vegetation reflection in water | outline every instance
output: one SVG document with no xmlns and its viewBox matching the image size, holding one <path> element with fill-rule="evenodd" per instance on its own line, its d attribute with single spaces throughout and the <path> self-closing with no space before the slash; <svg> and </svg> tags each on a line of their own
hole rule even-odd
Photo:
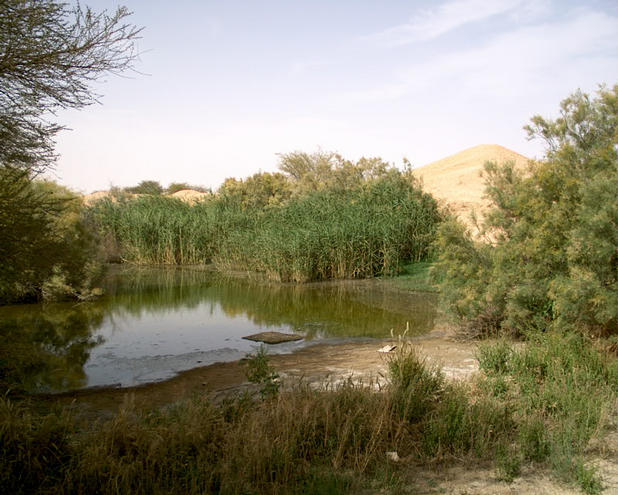
<svg viewBox="0 0 618 495">
<path fill-rule="evenodd" d="M 404 329 L 408 321 L 413 333 L 423 333 L 432 328 L 436 316 L 435 295 L 396 291 L 374 281 L 358 281 L 297 285 L 280 285 L 235 278 L 199 269 L 162 269 L 127 268 L 112 270 L 106 282 L 106 296 L 93 303 L 13 306 L 0 308 L 0 329 L 3 345 L 0 351 L 0 370 L 4 386 L 30 391 L 56 391 L 95 385 L 130 385 L 167 378 L 181 370 L 217 361 L 238 359 L 254 345 L 240 338 L 245 335 L 268 330 L 302 333 L 306 340 L 364 337 L 377 338 L 389 336 L 391 329 Z M 290 351 L 304 343 L 278 346 L 275 351 Z"/>
<path fill-rule="evenodd" d="M 88 381 L 84 368 L 92 349 L 102 343 L 102 338 L 93 332 L 103 323 L 105 312 L 103 306 L 91 304 L 65 304 L 33 305 L 0 307 L 0 386 L 4 390 L 10 389 L 14 391 L 49 391 L 79 388 L 86 386 Z"/>
</svg>

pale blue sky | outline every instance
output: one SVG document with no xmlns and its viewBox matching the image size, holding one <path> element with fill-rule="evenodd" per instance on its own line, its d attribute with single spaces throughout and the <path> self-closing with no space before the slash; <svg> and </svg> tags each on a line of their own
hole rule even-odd
<svg viewBox="0 0 618 495">
<path fill-rule="evenodd" d="M 454 0 L 442 2 L 392 1 L 165 1 L 127 0 L 123 2 L 92 0 L 82 2 L 100 11 L 123 4 L 133 11 L 132 22 L 145 27 L 139 45 L 142 55 L 135 68 L 146 75 L 107 78 L 94 88 L 104 95 L 101 105 L 61 113 L 58 118 L 72 129 L 60 134 L 57 146 L 61 156 L 54 176 L 62 183 L 83 192 L 135 184 L 141 180 L 180 181 L 216 187 L 227 177 L 245 177 L 259 171 L 276 171 L 279 152 L 324 150 L 338 152 L 346 157 L 379 156 L 398 165 L 404 156 L 418 166 L 478 144 L 497 143 L 532 157 L 541 155 L 542 143 L 528 142 L 522 128 L 534 114 L 556 116 L 560 100 L 575 90 L 594 91 L 599 83 L 618 84 L 618 1 L 511 0 Z"/>
</svg>

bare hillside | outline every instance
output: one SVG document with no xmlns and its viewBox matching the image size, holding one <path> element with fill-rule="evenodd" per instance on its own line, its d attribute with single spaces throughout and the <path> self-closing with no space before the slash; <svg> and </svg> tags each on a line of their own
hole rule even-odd
<svg viewBox="0 0 618 495">
<path fill-rule="evenodd" d="M 483 195 L 485 186 L 482 174 L 484 163 L 488 161 L 494 161 L 500 164 L 509 161 L 514 161 L 517 168 L 525 168 L 529 159 L 522 155 L 499 145 L 479 145 L 440 160 L 418 168 L 414 170 L 415 175 L 422 180 L 426 191 L 448 204 L 456 215 L 468 225 L 471 225 L 470 216 L 473 211 L 481 216 L 488 206 L 487 201 L 483 200 Z"/>
<path fill-rule="evenodd" d="M 195 203 L 200 201 L 210 196 L 210 193 L 202 192 L 191 189 L 183 189 L 171 194 L 171 198 L 172 197 L 179 199 L 188 203 Z"/>
<path fill-rule="evenodd" d="M 202 200 L 209 196 L 211 194 L 190 189 L 184 189 L 165 196 L 173 197 L 192 204 Z M 115 201 L 110 191 L 97 191 L 90 194 L 83 195 L 83 199 L 84 203 L 89 206 L 103 199 L 110 198 Z M 133 194 L 124 192 L 127 197 L 134 198 L 144 195 L 142 194 Z"/>
</svg>

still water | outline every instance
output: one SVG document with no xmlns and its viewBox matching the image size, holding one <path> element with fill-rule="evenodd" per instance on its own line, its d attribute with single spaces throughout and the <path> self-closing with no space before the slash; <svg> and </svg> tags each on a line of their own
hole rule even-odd
<svg viewBox="0 0 618 495">
<path fill-rule="evenodd" d="M 0 307 L 0 384 L 33 392 L 52 392 L 97 386 L 131 386 L 167 379 L 182 371 L 216 362 L 237 360 L 256 349 L 257 345 L 241 337 L 264 331 L 294 332 L 304 336 L 302 341 L 268 346 L 269 353 L 289 352 L 312 343 L 387 337 L 392 330 L 400 334 L 409 322 L 411 334 L 421 334 L 432 329 L 436 315 L 435 295 L 397 291 L 378 281 L 352 281 L 299 285 L 268 284 L 226 276 L 209 271 L 193 269 L 122 268 L 112 270 L 105 281 L 105 296 L 94 302 L 22 305 Z"/>
</svg>

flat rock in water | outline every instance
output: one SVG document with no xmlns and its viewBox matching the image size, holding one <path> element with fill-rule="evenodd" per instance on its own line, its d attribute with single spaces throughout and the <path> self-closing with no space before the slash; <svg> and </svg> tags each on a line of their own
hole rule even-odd
<svg viewBox="0 0 618 495">
<path fill-rule="evenodd" d="M 299 335 L 295 334 L 287 334 L 279 332 L 263 332 L 243 337 L 241 338 L 248 340 L 259 342 L 263 342 L 269 344 L 276 344 L 285 342 L 296 341 L 303 339 L 303 337 Z"/>
</svg>

